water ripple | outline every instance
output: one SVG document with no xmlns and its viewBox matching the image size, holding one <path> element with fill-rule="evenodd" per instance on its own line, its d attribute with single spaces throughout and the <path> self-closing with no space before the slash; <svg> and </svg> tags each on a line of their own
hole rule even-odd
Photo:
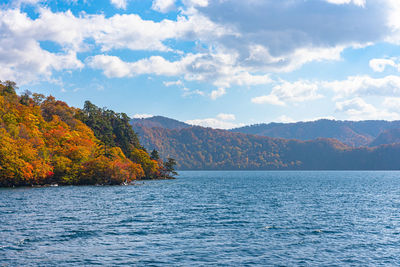
<svg viewBox="0 0 400 267">
<path fill-rule="evenodd" d="M 90 265 L 167 266 L 209 265 L 230 266 L 272 265 L 279 266 L 337 266 L 398 265 L 400 252 L 400 172 L 182 172 L 179 179 L 171 181 L 146 181 L 140 186 L 110 187 L 67 187 L 0 189 L 0 266 L 86 266 Z"/>
</svg>

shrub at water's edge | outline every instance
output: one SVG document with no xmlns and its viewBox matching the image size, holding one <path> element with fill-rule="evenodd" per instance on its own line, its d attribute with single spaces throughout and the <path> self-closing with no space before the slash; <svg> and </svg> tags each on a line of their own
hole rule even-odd
<svg viewBox="0 0 400 267">
<path fill-rule="evenodd" d="M 87 101 L 83 110 L 71 107 L 64 102 L 57 100 L 53 96 L 46 97 L 42 95 L 26 93 L 19 97 L 15 92 L 15 82 L 0 82 L 0 187 L 40 185 L 54 183 L 65 185 L 116 184 L 129 183 L 138 179 L 149 179 L 170 178 L 174 172 L 168 172 L 169 166 L 160 159 L 153 159 L 140 144 L 136 134 L 129 124 L 129 119 L 126 115 L 99 108 Z"/>
</svg>

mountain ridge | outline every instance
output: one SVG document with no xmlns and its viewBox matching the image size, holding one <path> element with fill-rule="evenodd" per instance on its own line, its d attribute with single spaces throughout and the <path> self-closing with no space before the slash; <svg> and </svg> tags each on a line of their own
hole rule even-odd
<svg viewBox="0 0 400 267">
<path fill-rule="evenodd" d="M 320 138 L 333 138 L 338 140 L 343 143 L 352 147 L 369 146 L 382 133 L 388 130 L 400 128 L 400 121 L 371 120 L 359 121 L 348 121 L 322 119 L 314 121 L 289 123 L 275 123 L 277 122 L 255 124 L 226 130 L 232 132 L 236 132 L 276 138 L 295 139 L 305 141 Z M 132 120 L 130 124 L 140 124 L 150 128 L 156 127 L 170 129 L 170 130 L 194 127 L 192 125 L 162 116 L 155 116 L 150 118 Z"/>
<path fill-rule="evenodd" d="M 369 120 L 361 121 L 346 121 L 322 119 L 315 121 L 307 122 L 258 124 L 232 129 L 230 130 L 234 132 L 239 132 L 259 135 L 273 137 L 285 138 L 303 140 L 312 140 L 319 137 L 330 138 L 334 138 L 352 147 L 367 146 L 382 132 L 389 129 L 400 128 L 400 121 Z"/>
<path fill-rule="evenodd" d="M 136 123 L 133 128 L 140 138 L 141 144 L 149 150 L 156 149 L 164 157 L 172 157 L 176 159 L 178 169 L 183 170 L 395 170 L 400 169 L 400 144 L 392 145 L 383 145 L 372 148 L 368 147 L 355 148 L 342 143 L 336 139 L 328 138 L 319 138 L 310 141 L 276 138 L 233 132 L 225 130 L 208 128 L 197 126 L 180 129 L 150 128 Z"/>
<path fill-rule="evenodd" d="M 145 118 L 137 118 L 131 119 L 131 124 L 140 124 L 150 128 L 157 127 L 169 129 L 178 129 L 187 128 L 193 126 L 188 124 L 177 120 L 162 116 L 151 116 L 153 117 Z"/>
<path fill-rule="evenodd" d="M 375 146 L 384 145 L 388 145 L 393 144 L 400 143 L 400 128 L 396 128 L 392 129 L 389 129 L 384 131 L 377 136 L 370 144 L 371 147 Z"/>
</svg>

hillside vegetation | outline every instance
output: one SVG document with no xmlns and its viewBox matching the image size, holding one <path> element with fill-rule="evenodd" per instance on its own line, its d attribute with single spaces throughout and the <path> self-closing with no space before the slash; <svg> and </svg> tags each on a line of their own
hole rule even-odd
<svg viewBox="0 0 400 267">
<path fill-rule="evenodd" d="M 157 149 L 163 157 L 172 157 L 176 159 L 178 168 L 184 170 L 383 170 L 387 169 L 394 170 L 400 169 L 400 144 L 382 146 L 371 148 L 366 147 L 354 148 L 344 144 L 335 139 L 320 138 L 310 141 L 274 138 L 199 127 L 193 127 L 176 130 L 165 129 L 160 127 L 152 128 L 146 127 L 140 124 L 134 124 L 134 128 L 140 138 L 142 144 L 149 149 Z"/>
<path fill-rule="evenodd" d="M 128 183 L 136 179 L 165 177 L 170 174 L 171 168 L 167 169 L 159 158 L 154 159 L 144 150 L 129 123 L 130 119 L 124 114 L 118 114 L 106 109 L 101 109 L 87 101 L 83 110 L 71 107 L 51 96 L 47 97 L 39 94 L 25 94 L 19 97 L 15 92 L 15 82 L 0 82 L 0 186 L 15 186 L 40 185 L 54 183 L 69 185 L 94 184 L 115 184 Z"/>
<path fill-rule="evenodd" d="M 394 129 L 391 129 L 384 131 L 378 135 L 378 137 L 369 144 L 371 147 L 375 146 L 393 144 L 400 143 L 400 129 L 398 128 Z"/>
<path fill-rule="evenodd" d="M 259 124 L 242 127 L 230 130 L 236 132 L 279 138 L 306 140 L 312 140 L 318 138 L 333 138 L 350 146 L 356 147 L 363 146 L 367 146 L 381 133 L 386 130 L 400 128 L 400 121 L 385 121 L 381 120 L 355 121 L 340 121 L 324 119 L 320 120 L 308 122 L 284 123 L 279 123 Z"/>
</svg>

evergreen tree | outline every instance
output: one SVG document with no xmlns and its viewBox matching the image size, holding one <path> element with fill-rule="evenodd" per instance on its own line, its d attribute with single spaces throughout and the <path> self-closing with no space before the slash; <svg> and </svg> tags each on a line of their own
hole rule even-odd
<svg viewBox="0 0 400 267">
<path fill-rule="evenodd" d="M 175 170 L 176 163 L 175 159 L 171 158 L 168 158 L 166 162 L 164 164 L 164 170 L 166 174 L 166 176 L 170 177 L 178 174 Z"/>
<path fill-rule="evenodd" d="M 81 120 L 93 130 L 96 137 L 104 143 L 106 147 L 112 147 L 116 146 L 120 147 L 125 155 L 129 155 L 133 152 L 134 148 L 141 148 L 139 140 L 130 123 L 130 118 L 124 113 L 117 113 L 111 110 L 104 108 L 100 108 L 88 101 L 86 101 L 83 110 L 76 117 Z"/>
<path fill-rule="evenodd" d="M 154 160 L 158 161 L 160 159 L 159 154 L 157 150 L 153 149 L 153 151 L 151 153 L 151 159 Z"/>
</svg>

